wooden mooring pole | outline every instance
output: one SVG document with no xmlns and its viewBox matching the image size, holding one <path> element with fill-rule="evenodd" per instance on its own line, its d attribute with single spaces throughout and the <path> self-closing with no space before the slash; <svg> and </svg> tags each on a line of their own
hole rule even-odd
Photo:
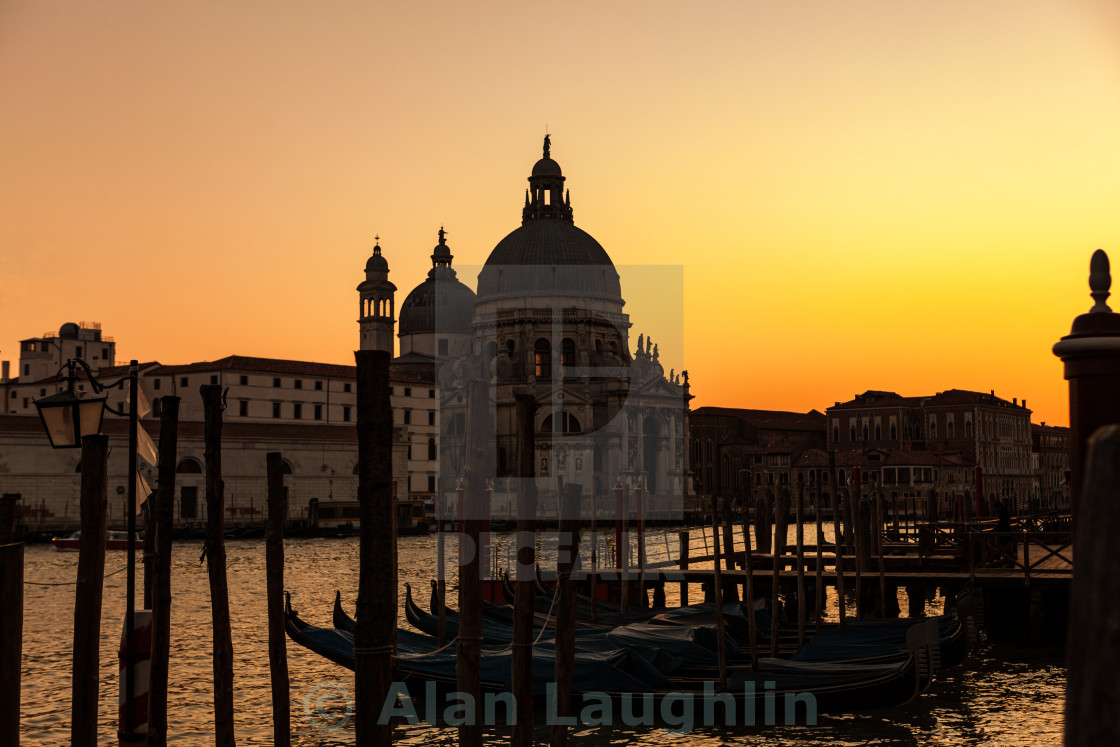
<svg viewBox="0 0 1120 747">
<path fill-rule="evenodd" d="M 99 654 L 107 521 L 107 436 L 84 436 L 82 443 L 80 508 L 81 528 L 75 597 L 72 686 L 71 747 L 96 747 L 98 743 L 98 715 L 100 658 Z"/>
<path fill-rule="evenodd" d="M 482 747 L 482 735 L 480 670 L 482 633 L 481 569 L 479 551 L 482 509 L 485 493 L 485 474 L 491 417 L 489 393 L 489 376 L 480 370 L 477 376 L 467 382 L 466 472 L 461 546 L 467 548 L 465 557 L 461 554 L 459 573 L 459 622 L 456 665 L 458 695 L 473 704 L 474 711 L 458 728 L 458 742 L 463 747 Z"/>
<path fill-rule="evenodd" d="M 559 717 L 570 717 L 572 709 L 572 691 L 574 679 L 575 647 L 575 594 L 571 578 L 579 550 L 580 501 L 583 487 L 575 483 L 569 483 L 564 486 L 561 499 L 560 542 L 558 548 L 557 579 L 557 597 L 555 651 L 555 671 L 556 701 L 553 713 Z M 564 747 L 568 739 L 568 725 L 557 718 L 551 729 L 551 747 Z"/>
<path fill-rule="evenodd" d="M 775 511 L 772 579 L 773 585 L 771 615 L 771 625 L 770 636 L 771 640 L 770 653 L 771 657 L 777 656 L 779 632 L 780 626 L 780 573 L 783 565 L 782 558 L 786 544 L 789 493 L 788 489 L 782 488 L 780 493 L 775 497 Z"/>
<path fill-rule="evenodd" d="M 284 595 L 284 550 L 283 535 L 284 523 L 287 513 L 287 503 L 284 491 L 283 464 L 281 452 L 267 452 L 266 457 L 267 485 L 267 520 L 265 540 L 266 564 L 266 601 L 268 625 L 268 650 L 271 681 L 273 729 L 275 747 L 288 747 L 290 743 L 290 686 L 286 650 Z"/>
<path fill-rule="evenodd" d="M 1116 686 L 1120 662 L 1116 643 L 1120 638 L 1120 557 L 1115 550 L 1116 537 L 1120 532 L 1120 445 L 1120 424 L 1099 428 L 1088 440 L 1088 454 L 1074 549 L 1075 567 L 1072 585 L 1068 650 L 1067 695 L 1065 706 L 1065 747 L 1095 747 L 1099 745 L 1120 744 L 1120 689 Z"/>
<path fill-rule="evenodd" d="M 716 612 L 717 632 L 717 655 L 719 682 L 719 692 L 727 690 L 726 646 L 725 622 L 723 613 L 724 595 L 721 572 L 720 519 L 720 513 L 717 498 L 712 497 L 712 522 L 714 559 L 713 566 L 714 599 Z"/>
<path fill-rule="evenodd" d="M 824 613 L 823 553 L 823 546 L 824 542 L 821 497 L 819 491 L 813 490 L 815 508 L 816 552 L 815 585 L 815 613 L 816 633 L 820 634 L 822 629 Z M 811 487 L 815 488 L 812 482 Z"/>
<path fill-rule="evenodd" d="M 233 747 L 235 743 L 233 696 L 233 659 L 224 538 L 224 487 L 222 479 L 221 449 L 223 397 L 220 385 L 201 385 L 200 390 L 204 408 L 204 433 L 205 445 L 207 520 L 205 547 L 210 587 L 213 635 L 212 655 L 214 686 L 215 747 Z"/>
<path fill-rule="evenodd" d="M 805 645 L 807 605 L 804 566 L 804 487 L 803 483 L 799 483 L 797 491 L 795 514 L 796 525 L 795 532 L 797 588 L 798 638 L 798 648 Z"/>
<path fill-rule="evenodd" d="M 842 535 L 840 525 L 841 489 L 837 488 L 833 498 L 833 513 L 832 511 L 834 534 L 835 566 L 835 583 L 837 595 L 839 622 L 840 627 L 846 627 L 846 605 L 844 575 L 843 564 L 845 544 Z"/>
<path fill-rule="evenodd" d="M 744 592 L 747 616 L 752 670 L 756 670 L 758 661 L 757 640 L 757 625 L 754 602 L 753 567 L 753 554 L 749 522 L 752 509 L 753 495 L 747 494 L 745 503 L 742 528 L 744 537 Z"/>
<path fill-rule="evenodd" d="M 683 530 L 678 533 L 679 549 L 679 567 L 683 570 L 687 570 L 689 566 L 690 556 L 690 536 L 689 531 Z M 688 581 L 682 578 L 680 585 L 680 597 L 679 606 L 684 607 L 689 605 L 689 585 Z"/>
<path fill-rule="evenodd" d="M 158 452 L 158 482 L 154 514 L 156 528 L 154 540 L 156 548 L 152 589 L 152 648 L 149 681 L 149 708 L 146 747 L 165 747 L 167 735 L 167 698 L 170 651 L 171 569 L 172 539 L 176 477 L 178 415 L 180 398 L 176 396 L 161 397 L 160 426 Z"/>
<path fill-rule="evenodd" d="M 390 353 L 380 350 L 360 350 L 355 352 L 357 371 L 358 498 L 360 519 L 359 554 L 359 588 L 356 609 L 355 647 L 355 742 L 358 747 L 384 747 L 392 742 L 392 723 L 380 723 L 381 710 L 391 688 L 397 619 L 397 512 L 392 490 L 392 448 L 393 426 L 390 377 Z"/>
<path fill-rule="evenodd" d="M 518 474 L 519 478 L 516 557 L 514 566 L 515 604 L 511 661 L 512 665 L 511 682 L 513 695 L 515 699 L 517 720 L 513 728 L 512 747 L 532 747 L 533 741 L 534 713 L 532 695 L 532 646 L 534 615 L 535 575 L 535 524 L 536 502 L 535 467 L 535 429 L 534 425 L 535 397 L 532 393 L 518 393 L 515 400 L 518 447 Z"/>
<path fill-rule="evenodd" d="M 20 721 L 23 619 L 23 594 L 24 545 L 20 543 L 0 544 L 0 599 L 3 603 L 0 607 L 0 629 L 4 630 L 0 640 L 0 744 L 18 747 L 20 740 Z"/>
</svg>

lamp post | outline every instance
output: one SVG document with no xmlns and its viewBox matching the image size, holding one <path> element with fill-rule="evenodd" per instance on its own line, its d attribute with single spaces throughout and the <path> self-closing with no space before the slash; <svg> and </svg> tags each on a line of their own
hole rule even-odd
<svg viewBox="0 0 1120 747">
<path fill-rule="evenodd" d="M 101 383 L 84 360 L 71 357 L 59 371 L 59 379 L 66 370 L 67 390 L 36 400 L 35 404 L 52 448 L 73 448 L 81 446 L 81 437 L 100 433 L 104 410 L 129 418 L 127 530 L 125 642 L 125 697 L 122 722 L 119 726 L 118 737 L 122 743 L 134 741 L 138 736 L 133 731 L 137 723 L 133 700 L 135 689 L 136 650 L 134 629 L 135 607 L 135 546 L 137 490 L 138 395 L 138 361 L 130 360 L 128 375 L 110 383 Z M 127 412 L 109 406 L 104 391 L 125 381 L 129 381 L 129 400 Z M 79 366 L 84 372 L 94 396 L 74 392 L 74 387 Z"/>
</svg>

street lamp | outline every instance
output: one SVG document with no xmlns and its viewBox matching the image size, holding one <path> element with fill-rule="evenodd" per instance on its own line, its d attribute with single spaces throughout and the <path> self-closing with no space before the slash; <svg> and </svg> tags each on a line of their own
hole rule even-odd
<svg viewBox="0 0 1120 747">
<path fill-rule="evenodd" d="M 81 447 L 81 437 L 89 435 L 99 434 L 107 399 L 107 396 L 88 396 L 74 393 L 75 365 L 81 365 L 87 373 L 95 392 L 100 392 L 85 363 L 77 359 L 72 359 L 67 362 L 68 374 L 68 390 L 33 401 L 53 449 Z"/>
<path fill-rule="evenodd" d="M 58 373 L 60 379 L 66 369 L 67 391 L 35 400 L 35 404 L 53 449 L 79 447 L 83 436 L 100 433 L 104 409 L 129 419 L 129 464 L 127 526 L 128 539 L 126 564 L 125 679 L 124 721 L 120 726 L 120 737 L 135 740 L 134 729 L 137 723 L 134 701 L 136 670 L 136 645 L 134 629 L 135 605 L 135 552 L 137 485 L 138 403 L 138 361 L 131 360 L 128 375 L 110 383 L 99 382 L 87 363 L 78 358 L 70 358 Z M 128 410 L 118 410 L 108 405 L 104 391 L 128 380 L 129 384 Z M 95 396 L 75 395 L 76 367 L 82 368 Z"/>
</svg>

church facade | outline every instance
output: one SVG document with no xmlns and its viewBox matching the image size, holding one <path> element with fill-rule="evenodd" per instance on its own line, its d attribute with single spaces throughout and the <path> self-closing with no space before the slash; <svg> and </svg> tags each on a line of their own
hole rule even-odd
<svg viewBox="0 0 1120 747">
<path fill-rule="evenodd" d="M 445 496 L 452 493 L 463 471 L 467 370 L 480 363 L 487 379 L 490 402 L 487 477 L 493 486 L 492 511 L 495 517 L 508 516 L 515 503 L 522 437 L 516 422 L 516 395 L 529 393 L 534 398 L 534 470 L 542 512 L 554 511 L 562 485 L 581 484 L 587 512 L 601 505 L 603 515 L 615 488 L 642 489 L 647 513 L 668 517 L 678 512 L 689 489 L 687 373 L 666 375 L 655 346 L 641 334 L 633 351 L 619 274 L 604 247 L 574 223 L 570 193 L 546 137 L 543 155 L 532 168 L 521 211 L 521 224 L 495 244 L 478 275 L 476 292 L 461 282 L 452 266 L 453 256 L 441 227 L 428 277 L 409 293 L 399 310 L 399 352 L 392 365 L 395 372 L 429 379 L 440 391 L 440 489 Z M 369 311 L 395 306 L 379 246 L 366 269 L 366 280 L 358 287 L 363 313 L 360 321 L 362 346 L 395 352 L 383 342 L 396 321 L 390 316 L 370 315 Z"/>
</svg>

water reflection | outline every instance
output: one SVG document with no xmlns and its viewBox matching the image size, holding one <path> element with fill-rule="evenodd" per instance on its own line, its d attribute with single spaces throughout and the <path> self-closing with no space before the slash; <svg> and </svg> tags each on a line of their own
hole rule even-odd
<svg viewBox="0 0 1120 747">
<path fill-rule="evenodd" d="M 698 729 L 685 738 L 659 728 L 576 727 L 574 734 L 585 745 L 727 745 L 1018 745 L 1061 743 L 1064 671 L 1058 662 L 1009 663 L 982 656 L 940 676 L 931 692 L 905 708 L 841 717 L 821 716 L 816 726 Z M 54 747 L 69 743 L 70 674 L 76 553 L 56 553 L 48 546 L 28 546 L 26 553 L 22 731 L 25 743 Z M 212 741 L 212 680 L 209 594 L 205 563 L 199 563 L 202 542 L 180 542 L 174 547 L 169 745 L 198 745 Z M 235 659 L 236 736 L 240 744 L 271 744 L 272 734 L 265 606 L 264 540 L 228 542 L 231 621 Z M 353 674 L 288 641 L 291 683 L 293 744 L 309 747 L 352 746 L 355 728 L 342 694 L 352 692 Z M 286 542 L 286 585 L 301 616 L 310 623 L 329 626 L 335 588 L 341 590 L 346 607 L 352 612 L 358 585 L 358 540 L 298 540 Z M 106 577 L 101 643 L 102 690 L 99 737 L 103 743 L 115 742 L 117 651 L 124 613 L 124 572 Z M 403 626 L 404 581 L 411 583 L 424 607 L 435 566 L 435 536 L 400 538 L 401 622 Z M 399 727 L 395 740 L 402 744 L 457 744 L 456 730 L 422 725 Z M 651 532 L 647 544 L 653 561 L 662 549 L 675 555 L 676 539 Z M 111 553 L 106 560 L 107 574 L 123 568 L 124 554 Z M 491 730 L 488 742 L 508 743 L 509 729 Z M 548 558 L 556 546 L 547 538 L 542 542 L 541 557 Z M 667 586 L 669 605 L 678 603 L 676 583 Z M 453 568 L 455 543 L 448 543 L 449 569 Z M 508 537 L 495 552 L 499 557 L 508 552 Z M 547 743 L 547 728 L 540 727 L 537 741 Z M 829 595 L 832 615 L 836 614 L 834 593 Z"/>
</svg>

